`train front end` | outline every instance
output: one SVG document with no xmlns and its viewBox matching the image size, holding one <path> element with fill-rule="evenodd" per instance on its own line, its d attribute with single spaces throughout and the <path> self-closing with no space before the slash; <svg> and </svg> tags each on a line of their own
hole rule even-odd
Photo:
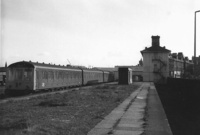
<svg viewBox="0 0 200 135">
<path fill-rule="evenodd" d="M 6 88 L 5 93 L 8 94 L 18 94 L 25 93 L 25 94 L 29 93 L 33 91 L 34 83 L 34 67 L 31 63 L 27 62 L 16 62 L 18 63 L 11 64 L 7 69 L 7 73 Z"/>
</svg>

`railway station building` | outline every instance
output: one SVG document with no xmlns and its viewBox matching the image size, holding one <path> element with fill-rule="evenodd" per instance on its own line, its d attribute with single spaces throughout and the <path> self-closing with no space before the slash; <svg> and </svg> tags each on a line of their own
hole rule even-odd
<svg viewBox="0 0 200 135">
<path fill-rule="evenodd" d="M 176 53 L 172 53 L 171 55 L 171 50 L 166 49 L 165 46 L 163 47 L 160 46 L 160 36 L 152 36 L 152 46 L 150 47 L 146 47 L 143 51 L 142 49 L 141 53 L 143 57 L 143 81 L 160 83 L 164 83 L 166 81 L 167 77 L 177 78 L 181 78 L 185 75 L 187 68 L 192 66 L 193 64 L 193 62 L 186 57 L 185 58 L 182 52 Z"/>
<path fill-rule="evenodd" d="M 193 67 L 193 61 L 188 59 L 190 58 L 184 56 L 182 52 L 175 53 L 171 53 L 171 50 L 165 48 L 165 46 L 160 46 L 160 36 L 152 36 L 152 43 L 150 47 L 145 47 L 145 49 L 141 51 L 141 52 L 143 59 L 140 60 L 138 65 L 135 66 L 131 65 L 120 65 L 116 66 L 113 68 L 98 68 L 106 70 L 105 69 L 109 71 L 114 73 L 115 80 L 118 80 L 119 76 L 119 72 L 118 74 L 119 68 L 125 68 L 123 67 L 130 68 L 132 71 L 132 78 L 133 82 L 138 81 L 142 81 L 160 83 L 165 83 L 168 77 L 175 78 L 189 78 L 191 70 L 191 67 Z M 200 61 L 200 56 L 198 60 Z"/>
<path fill-rule="evenodd" d="M 142 49 L 141 53 L 143 57 L 143 81 L 150 81 L 155 82 L 164 81 L 169 75 L 169 62 L 168 57 L 171 51 L 165 48 L 160 46 L 160 36 L 152 36 L 152 46 L 148 48 L 146 47 L 143 51 Z"/>
</svg>

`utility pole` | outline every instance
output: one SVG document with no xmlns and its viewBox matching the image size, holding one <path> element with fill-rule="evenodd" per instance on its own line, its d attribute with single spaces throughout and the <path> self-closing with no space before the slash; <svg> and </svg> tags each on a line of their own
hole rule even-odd
<svg viewBox="0 0 200 135">
<path fill-rule="evenodd" d="M 2 27 L 1 29 L 2 22 L 0 20 L 0 35 L 1 33 L 0 38 L 0 67 L 3 66 L 3 51 L 2 38 L 1 40 L 2 34 Z M 1 0 L 0 1 L 0 7 L 2 7 L 1 2 Z M 1 17 L 1 9 L 0 11 L 0 19 Z"/>
<path fill-rule="evenodd" d="M 200 12 L 200 10 L 196 11 L 195 12 L 194 25 L 194 76 L 196 72 L 196 13 Z"/>
</svg>

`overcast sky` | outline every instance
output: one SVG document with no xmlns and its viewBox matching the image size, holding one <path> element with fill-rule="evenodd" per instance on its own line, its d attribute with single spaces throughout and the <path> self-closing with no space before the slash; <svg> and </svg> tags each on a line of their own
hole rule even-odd
<svg viewBox="0 0 200 135">
<path fill-rule="evenodd" d="M 194 12 L 200 9 L 200 0 L 1 0 L 1 59 L 0 66 L 4 66 L 6 61 L 9 64 L 15 62 L 24 60 L 29 61 L 60 64 L 64 65 L 69 64 L 68 60 L 74 65 L 105 67 L 111 67 L 117 65 L 136 65 L 142 57 L 140 51 L 147 47 L 151 47 L 151 35 L 160 35 L 160 45 L 165 47 L 173 52 L 182 52 L 191 59 L 194 52 Z M 197 56 L 200 56 L 200 12 L 197 15 Z"/>
</svg>

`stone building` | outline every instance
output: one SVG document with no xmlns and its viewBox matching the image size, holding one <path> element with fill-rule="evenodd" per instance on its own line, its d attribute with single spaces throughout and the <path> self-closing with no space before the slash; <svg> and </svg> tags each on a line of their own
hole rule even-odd
<svg viewBox="0 0 200 135">
<path fill-rule="evenodd" d="M 143 57 L 143 81 L 163 82 L 165 81 L 165 80 L 169 75 L 169 61 L 168 57 L 171 51 L 165 48 L 160 46 L 160 40 L 159 42 L 160 36 L 152 36 L 152 46 L 148 48 L 146 47 L 143 51 L 142 49 L 141 53 Z"/>
<path fill-rule="evenodd" d="M 187 73 L 189 68 L 193 67 L 193 63 L 192 61 L 187 58 L 189 57 L 184 57 L 183 53 L 181 52 L 177 53 L 173 53 L 169 55 L 169 77 L 176 78 L 185 78 L 188 73 Z"/>
</svg>

